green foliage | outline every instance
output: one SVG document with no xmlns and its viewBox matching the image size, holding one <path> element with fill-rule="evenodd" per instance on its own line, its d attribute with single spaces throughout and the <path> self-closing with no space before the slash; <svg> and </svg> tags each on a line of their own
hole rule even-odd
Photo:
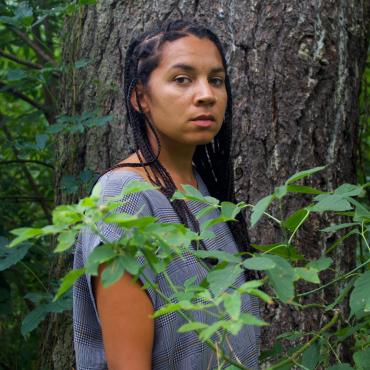
<svg viewBox="0 0 370 370">
<path fill-rule="evenodd" d="M 183 287 L 177 287 L 172 300 L 157 315 L 172 312 L 188 315 L 191 310 L 216 308 L 221 318 L 212 326 L 190 320 L 180 330 L 184 332 L 194 329 L 208 345 L 213 334 L 227 332 L 229 336 L 237 333 L 243 325 L 266 325 L 262 320 L 240 312 L 240 297 L 244 294 L 255 295 L 268 304 L 283 302 L 300 308 L 300 298 L 321 291 L 320 272 L 331 267 L 330 253 L 347 239 L 355 235 L 359 240 L 357 265 L 350 273 L 337 276 L 328 286 L 342 285 L 341 293 L 322 310 L 328 316 L 344 300 L 349 297 L 351 316 L 341 318 L 341 328 L 334 332 L 329 328 L 324 333 L 287 333 L 278 338 L 273 348 L 261 355 L 261 361 L 280 362 L 279 358 L 294 358 L 277 368 L 291 368 L 294 362 L 300 368 L 312 369 L 320 365 L 330 370 L 367 369 L 369 362 L 369 300 L 368 296 L 369 274 L 369 249 L 368 240 L 370 212 L 364 197 L 370 181 L 370 133 L 369 128 L 370 64 L 367 60 L 360 100 L 361 145 L 358 177 L 364 186 L 344 184 L 330 193 L 296 183 L 308 176 L 320 171 L 321 167 L 297 173 L 256 204 L 220 202 L 213 197 L 204 197 L 195 189 L 185 186 L 185 193 L 175 193 L 174 199 L 187 199 L 207 204 L 196 217 L 200 219 L 217 208 L 221 215 L 203 224 L 200 236 L 179 225 L 157 225 L 154 219 L 125 215 L 108 216 L 107 213 L 118 207 L 120 197 L 103 207 L 98 205 L 99 189 L 95 188 L 91 196 L 80 201 L 78 205 L 54 207 L 53 181 L 55 136 L 60 133 L 74 134 L 111 122 L 112 116 L 103 116 L 98 108 L 79 115 L 71 115 L 57 111 L 59 82 L 63 74 L 89 66 L 90 60 L 82 59 L 69 66 L 63 65 L 60 60 L 61 31 L 65 17 L 79 10 L 86 5 L 95 4 L 96 0 L 77 0 L 64 2 L 56 1 L 4 1 L 0 3 L 0 52 L 0 89 L 2 102 L 0 110 L 0 197 L 3 211 L 0 216 L 0 368 L 36 369 L 40 334 L 39 323 L 51 312 L 61 312 L 71 308 L 70 289 L 75 281 L 85 270 L 70 271 L 58 285 L 49 281 L 48 270 L 57 253 L 68 253 L 82 225 L 93 228 L 97 221 L 105 218 L 133 232 L 132 239 L 123 239 L 115 243 L 106 243 L 93 252 L 86 267 L 91 274 L 96 274 L 100 263 L 109 263 L 103 278 L 105 285 L 112 284 L 125 270 L 134 276 L 141 274 L 144 267 L 137 262 L 137 255 L 142 254 L 150 267 L 157 273 L 162 273 L 173 256 L 180 254 L 189 247 L 191 241 L 214 237 L 212 227 L 220 222 L 233 221 L 238 212 L 247 207 L 252 208 L 251 223 L 253 227 L 263 216 L 273 220 L 287 235 L 286 239 L 269 245 L 253 245 L 255 251 L 244 262 L 240 254 L 233 255 L 220 251 L 190 251 L 200 260 L 212 258 L 219 262 L 200 286 L 190 281 Z M 332 212 L 348 217 L 350 222 L 328 226 L 321 231 L 336 239 L 317 262 L 308 260 L 295 247 L 295 235 L 313 212 L 317 213 Z M 297 210 L 282 221 L 268 213 L 271 204 L 281 202 L 288 194 L 310 194 L 314 196 L 312 204 Z M 86 169 L 76 176 L 64 174 L 60 190 L 67 194 L 87 193 L 97 178 L 93 171 Z M 352 364 L 329 364 L 329 355 L 348 338 L 354 339 Z M 236 290 L 233 286 L 237 274 L 246 269 L 263 271 L 264 279 L 248 281 Z M 296 283 L 300 279 L 316 284 L 311 292 L 296 292 Z M 23 38 L 19 37 L 19 32 L 38 45 L 48 58 L 44 57 Z M 148 190 L 140 184 L 132 184 L 124 194 Z M 56 254 L 50 251 L 50 237 L 57 236 Z M 286 353 L 279 340 L 291 340 L 292 346 Z M 300 352 L 302 343 L 310 338 L 318 339 Z M 228 366 L 229 370 L 241 368 L 235 364 Z M 13 229 L 15 237 L 7 248 Z M 153 253 L 153 238 L 158 252 Z"/>
<path fill-rule="evenodd" d="M 63 205 L 56 207 L 52 214 L 53 224 L 37 228 L 22 227 L 11 232 L 16 236 L 9 244 L 9 248 L 18 248 L 23 243 L 57 234 L 57 245 L 53 253 L 64 252 L 71 248 L 78 232 L 85 226 L 100 237 L 103 243 L 90 254 L 84 268 L 70 271 L 62 280 L 53 300 L 40 304 L 24 319 L 21 331 L 25 335 L 35 328 L 48 312 L 64 311 L 68 305 L 68 293 L 74 282 L 83 274 L 97 275 L 99 266 L 105 264 L 102 279 L 104 287 L 113 284 L 127 271 L 136 279 L 148 267 L 156 274 L 162 274 L 172 288 L 172 296 L 164 296 L 148 278 L 146 283 L 164 299 L 165 305 L 154 313 L 154 318 L 176 312 L 188 321 L 180 328 L 180 332 L 195 331 L 201 340 L 214 349 L 221 345 L 228 335 L 237 335 L 244 325 L 264 326 L 268 323 L 241 310 L 241 299 L 244 294 L 255 295 L 268 304 L 279 302 L 301 308 L 300 297 L 310 295 L 340 281 L 346 284 L 339 295 L 332 304 L 322 305 L 322 310 L 332 318 L 305 343 L 291 348 L 271 369 L 285 368 L 298 361 L 304 369 L 314 369 L 319 365 L 328 364 L 329 358 L 323 353 L 324 347 L 333 348 L 333 341 L 339 345 L 349 335 L 353 335 L 370 324 L 368 289 L 370 278 L 368 269 L 362 270 L 370 261 L 369 257 L 349 273 L 337 276 L 334 280 L 321 285 L 319 273 L 330 268 L 333 262 L 331 258 L 324 254 L 317 260 L 308 260 L 298 253 L 294 245 L 297 233 L 312 213 L 351 211 L 347 215 L 353 222 L 326 227 L 321 232 L 334 233 L 345 228 L 355 228 L 366 243 L 370 223 L 369 210 L 366 204 L 358 201 L 364 194 L 365 186 L 345 184 L 330 192 L 313 192 L 312 188 L 306 189 L 308 194 L 313 194 L 312 204 L 296 211 L 282 221 L 267 212 L 268 204 L 273 200 L 282 202 L 289 193 L 288 185 L 318 171 L 315 169 L 301 172 L 289 179 L 283 186 L 286 190 L 279 186 L 268 196 L 254 206 L 243 203 L 220 202 L 212 197 L 206 197 L 190 186 L 184 186 L 184 192 L 176 192 L 173 198 L 202 202 L 206 208 L 219 209 L 219 216 L 203 223 L 199 235 L 180 224 L 160 224 L 155 217 L 141 216 L 140 211 L 136 214 L 114 213 L 115 209 L 120 206 L 122 197 L 137 192 L 156 189 L 145 182 L 133 181 L 121 194 L 102 203 L 100 197 L 100 186 L 96 186 L 90 196 L 73 205 Z M 286 240 L 267 246 L 253 245 L 258 252 L 246 257 L 239 253 L 232 254 L 221 251 L 193 250 L 191 242 L 210 237 L 207 231 L 220 222 L 232 221 L 244 207 L 252 207 L 252 217 L 256 223 L 264 214 L 285 230 Z M 201 284 L 196 284 L 194 279 L 190 279 L 182 286 L 175 285 L 165 271 L 172 258 L 182 257 L 184 253 L 192 254 L 201 261 L 212 259 L 218 263 L 213 267 L 207 267 L 209 271 Z M 351 315 L 343 320 L 358 325 L 358 329 L 343 331 L 335 336 L 331 329 L 339 319 L 339 312 L 334 308 L 349 295 L 350 299 Z M 96 225 L 100 221 L 116 224 L 125 231 L 120 239 L 112 241 L 105 239 Z M 245 269 L 265 272 L 263 280 L 252 280 L 235 287 L 235 282 Z M 366 347 L 360 347 L 354 354 L 353 360 L 357 369 L 364 369 L 369 354 Z M 192 311 L 216 312 L 216 318 L 212 324 L 194 321 Z M 314 290 L 297 293 L 296 283 L 299 279 L 318 285 Z M 279 339 L 296 341 L 308 334 L 298 333 L 283 335 Z M 235 363 L 223 353 L 219 353 L 222 361 L 242 369 L 243 365 Z M 281 349 L 277 352 L 271 350 L 265 359 L 282 356 Z M 15 263 L 26 254 L 20 253 L 12 262 Z M 269 286 L 274 295 L 265 293 L 265 286 Z M 144 264 L 138 262 L 138 257 L 144 257 Z M 347 365 L 336 364 L 337 369 Z"/>
</svg>

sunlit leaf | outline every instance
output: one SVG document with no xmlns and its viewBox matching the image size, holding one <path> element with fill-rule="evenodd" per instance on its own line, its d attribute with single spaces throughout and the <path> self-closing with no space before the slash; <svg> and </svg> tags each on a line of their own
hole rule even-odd
<svg viewBox="0 0 370 370">
<path fill-rule="evenodd" d="M 243 262 L 243 266 L 248 269 L 253 270 L 268 270 L 273 268 L 277 265 L 276 264 L 273 260 L 268 257 L 262 257 L 256 256 L 258 257 L 254 257 L 248 258 Z"/>
<path fill-rule="evenodd" d="M 269 206 L 273 199 L 273 195 L 269 195 L 259 200 L 252 210 L 251 221 L 251 225 L 252 227 L 257 223 Z"/>
<path fill-rule="evenodd" d="M 53 300 L 54 301 L 58 300 L 61 296 L 71 288 L 77 279 L 85 273 L 85 269 L 81 267 L 81 269 L 72 270 L 67 273 L 61 280 L 60 286 Z"/>
<path fill-rule="evenodd" d="M 7 247 L 8 241 L 5 237 L 0 237 L 0 271 L 5 270 L 14 265 L 23 259 L 27 253 L 32 244 L 26 242 L 19 245 L 11 249 Z"/>
<path fill-rule="evenodd" d="M 297 173 L 290 177 L 286 182 L 286 184 L 290 184 L 295 182 L 301 179 L 309 176 L 313 174 L 323 170 L 326 166 L 319 166 L 321 167 L 317 167 L 303 171 Z"/>
</svg>

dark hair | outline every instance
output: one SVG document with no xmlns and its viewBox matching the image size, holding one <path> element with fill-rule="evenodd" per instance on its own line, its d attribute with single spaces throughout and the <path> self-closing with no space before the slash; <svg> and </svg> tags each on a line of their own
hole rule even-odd
<svg viewBox="0 0 370 370">
<path fill-rule="evenodd" d="M 170 175 L 158 160 L 161 144 L 154 128 L 146 118 L 139 105 L 140 111 L 136 110 L 131 103 L 131 96 L 137 83 L 141 82 L 144 86 L 148 83 L 151 73 L 160 63 L 161 51 L 166 42 L 170 42 L 191 35 L 201 38 L 206 38 L 213 42 L 220 53 L 226 74 L 225 83 L 227 94 L 227 105 L 223 124 L 219 132 L 209 144 L 198 145 L 194 153 L 193 162 L 206 185 L 211 195 L 222 201 L 228 201 L 235 202 L 233 167 L 231 156 L 232 124 L 232 97 L 229 77 L 227 73 L 227 65 L 221 42 L 215 34 L 205 27 L 190 21 L 181 19 L 169 21 L 146 32 L 131 41 L 126 53 L 124 76 L 124 93 L 129 125 L 132 127 L 135 147 L 140 163 L 125 163 L 117 165 L 111 168 L 124 167 L 144 167 L 148 177 L 153 184 L 159 187 L 165 196 L 170 199 L 175 192 L 176 187 Z M 240 214 L 237 218 L 239 222 L 230 222 L 229 226 L 240 251 L 246 252 L 249 247 L 249 243 L 245 219 Z M 199 224 L 188 208 L 184 201 L 176 200 L 172 204 L 182 223 L 189 226 L 189 221 L 198 232 Z M 154 153 L 149 141 L 146 124 L 153 133 L 157 141 L 158 153 Z M 152 171 L 147 171 L 149 166 Z"/>
</svg>

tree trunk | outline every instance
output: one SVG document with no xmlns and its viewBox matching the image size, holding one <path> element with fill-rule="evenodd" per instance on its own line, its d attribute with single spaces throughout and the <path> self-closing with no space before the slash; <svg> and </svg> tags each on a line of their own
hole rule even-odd
<svg viewBox="0 0 370 370">
<path fill-rule="evenodd" d="M 99 173 L 128 155 L 131 138 L 125 126 L 122 86 L 125 49 L 131 37 L 157 22 L 176 17 L 190 17 L 208 25 L 218 34 L 225 46 L 230 69 L 234 102 L 234 155 L 238 199 L 254 203 L 295 172 L 324 164 L 329 165 L 325 171 L 316 175 L 308 184 L 331 190 L 342 182 L 356 182 L 355 170 L 358 135 L 358 97 L 367 48 L 367 25 L 369 6 L 362 0 L 312 0 L 258 1 L 254 0 L 200 1 L 132 1 L 102 0 L 95 6 L 89 6 L 77 16 L 66 20 L 63 61 L 68 67 L 62 85 L 61 112 L 71 115 L 99 110 L 102 115 L 113 115 L 113 120 L 105 126 L 91 129 L 81 134 L 67 134 L 59 137 L 57 149 L 58 160 L 57 191 L 57 203 L 75 202 L 86 190 L 73 195 L 61 191 L 60 182 L 62 175 L 76 175 L 86 168 Z M 42 369 L 69 369 L 73 367 L 70 321 L 59 316 L 48 322 L 43 350 Z M 277 334 L 289 330 L 312 330 L 322 325 L 323 318 L 317 316 L 317 312 L 299 312 L 282 305 L 264 309 L 264 318 L 273 324 L 267 328 L 268 334 L 263 336 L 263 348 L 269 348 Z M 313 217 L 300 236 L 300 250 L 309 258 L 318 257 L 328 242 L 318 231 L 323 220 Z M 277 241 L 280 236 L 270 223 L 263 222 L 249 231 L 253 243 L 267 243 Z M 332 258 L 337 261 L 336 269 L 347 270 L 354 264 L 354 247 L 344 251 L 340 248 Z M 283 210 L 282 217 L 303 204 L 301 198 L 291 198 Z M 314 298 L 323 301 L 330 301 L 333 293 L 327 292 Z M 74 62 L 87 59 L 88 65 L 79 69 L 73 68 Z M 65 263 L 60 261 L 58 271 L 63 272 Z"/>
</svg>

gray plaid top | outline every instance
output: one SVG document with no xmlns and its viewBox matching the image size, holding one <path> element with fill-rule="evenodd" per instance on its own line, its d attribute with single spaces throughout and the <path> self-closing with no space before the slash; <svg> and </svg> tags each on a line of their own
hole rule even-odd
<svg viewBox="0 0 370 370">
<path fill-rule="evenodd" d="M 214 353 L 207 345 L 200 342 L 194 332 L 178 333 L 177 329 L 186 322 L 176 313 L 171 313 L 155 319 L 155 336 L 152 354 L 152 370 L 202 370 L 217 368 L 217 363 Z M 93 293 L 91 276 L 84 275 L 74 284 L 73 297 L 73 311 L 74 345 L 76 356 L 76 370 L 100 370 L 107 369 L 100 324 Z M 162 223 L 178 223 L 179 219 L 167 198 L 159 190 L 148 190 L 143 192 L 129 195 L 123 199 L 126 203 L 116 211 L 134 214 L 140 211 L 143 216 L 153 215 Z M 230 335 L 229 339 L 234 352 L 241 363 L 251 369 L 258 369 L 259 343 L 259 328 L 251 326 L 244 326 L 237 336 Z M 198 283 L 206 276 L 206 270 L 191 256 L 186 256 L 184 260 L 175 258 L 168 267 L 167 272 L 173 282 L 177 285 L 182 285 L 185 280 L 197 275 Z M 133 180 L 145 180 L 134 171 L 120 171 L 110 172 L 101 177 L 99 181 L 102 186 L 102 203 L 109 197 L 120 195 L 123 187 Z M 80 234 L 75 246 L 74 265 L 75 269 L 83 267 L 89 254 L 102 242 L 98 236 L 87 230 L 83 230 Z M 220 250 L 236 253 L 237 249 L 232 234 L 226 224 L 219 224 L 212 228 L 217 237 L 205 240 L 206 249 L 211 250 Z M 100 223 L 99 227 L 104 237 L 110 241 L 117 240 L 121 235 L 121 231 L 116 225 Z M 259 316 L 259 304 L 255 297 L 243 295 L 242 302 L 242 310 Z M 146 269 L 145 273 L 167 296 L 171 296 L 171 290 L 163 276 L 159 273 L 156 277 Z M 162 300 L 150 287 L 147 291 L 153 305 L 154 311 L 159 309 L 165 304 Z M 211 323 L 213 319 L 204 313 L 197 311 L 192 313 L 196 321 Z M 188 206 L 194 215 L 206 205 L 193 201 L 189 201 Z M 195 172 L 201 194 L 209 195 L 206 186 L 199 175 Z M 214 211 L 200 220 L 204 222 L 210 218 L 217 217 L 218 211 Z M 245 281 L 244 275 L 240 275 L 235 284 L 239 286 Z M 140 277 L 141 282 L 145 283 L 145 279 Z M 231 352 L 228 355 L 235 358 Z"/>
</svg>

